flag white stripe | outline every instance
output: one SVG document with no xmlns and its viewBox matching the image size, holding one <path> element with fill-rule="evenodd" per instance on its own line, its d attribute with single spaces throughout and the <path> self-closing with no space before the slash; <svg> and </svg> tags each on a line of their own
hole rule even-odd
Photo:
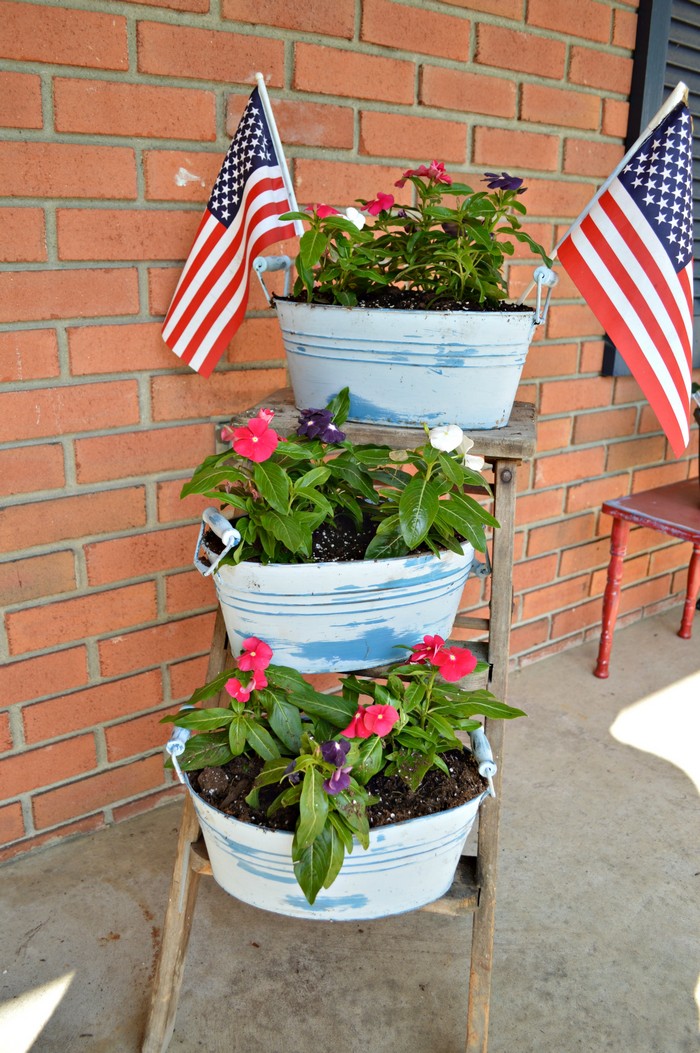
<svg viewBox="0 0 700 1053">
<path fill-rule="evenodd" d="M 692 347 L 693 330 L 691 314 L 687 302 L 680 286 L 679 278 L 665 251 L 652 252 L 656 264 L 662 273 L 666 286 L 673 297 L 683 318 L 689 343 Z M 610 194 L 627 216 L 643 242 L 650 249 L 659 240 L 644 215 L 621 184 L 617 181 L 610 189 Z"/>
<path fill-rule="evenodd" d="M 235 221 L 223 234 L 219 241 L 200 264 L 191 284 L 176 307 L 163 332 L 167 340 L 190 303 L 239 231 L 247 207 L 247 203 L 261 179 L 279 178 L 279 168 L 263 167 L 255 171 L 246 185 L 243 200 Z M 189 271 L 199 251 L 216 228 L 224 228 L 222 224 L 210 213 L 192 249 L 178 284 L 178 289 Z M 288 201 L 285 189 L 282 185 L 276 192 L 264 191 L 260 196 L 256 209 L 270 201 Z"/>
<path fill-rule="evenodd" d="M 571 235 L 571 240 L 591 272 L 603 286 L 610 301 L 626 323 L 656 376 L 665 394 L 670 407 L 678 422 L 681 431 L 684 437 L 688 436 L 687 407 L 683 406 L 677 389 L 661 356 L 636 313 L 630 314 L 628 300 L 604 262 L 579 226 Z"/>
<path fill-rule="evenodd" d="M 206 219 L 201 228 L 182 271 L 172 298 L 173 302 L 177 297 L 178 293 L 188 275 L 201 248 L 214 230 L 221 225 L 212 214 L 206 211 L 205 215 Z M 177 309 L 168 319 L 163 328 L 163 336 L 166 341 L 174 328 L 181 309 L 179 304 Z"/>
<path fill-rule="evenodd" d="M 652 282 L 628 244 L 599 204 L 588 215 L 633 281 L 654 315 L 668 342 L 670 350 L 678 366 L 680 374 L 686 384 L 690 384 L 690 369 L 680 339 L 680 335 L 662 300 Z M 687 314 L 687 304 L 683 304 L 677 275 L 669 263 L 667 255 L 663 252 L 655 254 L 654 261 L 664 271 L 661 256 L 673 273 L 672 280 L 664 275 L 666 281 L 685 323 Z M 617 202 L 626 210 L 628 217 L 645 241 L 647 233 L 639 230 L 638 221 L 647 223 L 640 212 L 638 218 L 633 214 L 640 211 L 623 189 L 627 202 Z M 623 312 L 623 317 L 627 318 L 627 313 Z M 649 231 L 649 236 L 653 236 L 653 232 Z"/>
<path fill-rule="evenodd" d="M 238 216 L 245 219 L 245 232 L 237 252 L 209 291 L 171 350 L 181 357 L 194 335 L 203 323 L 221 295 L 232 285 L 232 279 L 239 278 L 235 294 L 235 306 L 229 317 L 234 313 L 240 301 L 240 288 L 247 285 L 247 269 L 240 273 L 242 260 L 247 252 L 250 226 L 254 224 L 262 230 L 269 230 L 279 224 L 279 216 L 275 214 L 261 221 L 256 218 L 261 208 L 273 201 L 286 200 L 286 190 L 282 187 L 272 194 L 265 192 L 258 197 L 249 208 L 242 206 Z M 206 262 L 214 258 L 218 260 L 237 235 L 242 224 L 238 221 L 227 230 Z M 212 345 L 213 326 L 202 337 L 202 343 L 189 364 L 194 368 L 204 359 Z M 185 302 L 190 302 L 210 272 L 211 267 L 203 267 L 193 283 Z"/>
</svg>

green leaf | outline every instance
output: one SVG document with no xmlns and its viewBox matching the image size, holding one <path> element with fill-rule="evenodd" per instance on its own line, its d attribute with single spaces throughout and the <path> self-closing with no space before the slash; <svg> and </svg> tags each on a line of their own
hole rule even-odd
<svg viewBox="0 0 700 1053">
<path fill-rule="evenodd" d="M 271 507 L 283 515 L 287 515 L 289 504 L 289 480 L 286 474 L 279 464 L 268 460 L 255 465 L 254 478 L 256 488 Z"/>
<path fill-rule="evenodd" d="M 334 796 L 334 802 L 336 810 L 341 813 L 346 824 L 353 832 L 364 849 L 369 848 L 369 824 L 366 813 L 368 797 L 366 792 L 353 780 L 350 790 L 342 791 Z"/>
<path fill-rule="evenodd" d="M 377 534 L 370 542 L 365 552 L 365 559 L 381 559 L 396 558 L 404 556 L 408 554 L 410 550 L 403 538 L 400 534 L 393 535 Z"/>
<path fill-rule="evenodd" d="M 318 230 L 308 230 L 301 236 L 299 244 L 299 261 L 305 269 L 313 268 L 318 262 L 328 246 L 329 239 L 328 235 Z"/>
<path fill-rule="evenodd" d="M 316 767 L 307 770 L 304 776 L 299 807 L 299 819 L 296 831 L 295 840 L 298 847 L 301 851 L 310 845 L 318 836 L 325 825 L 328 812 L 328 798 L 323 788 L 323 775 Z"/>
<path fill-rule="evenodd" d="M 279 751 L 272 737 L 266 729 L 256 721 L 249 717 L 245 716 L 242 718 L 245 728 L 246 740 L 252 749 L 261 757 L 265 760 L 269 760 L 280 756 Z"/>
<path fill-rule="evenodd" d="M 435 758 L 433 753 L 423 753 L 416 751 L 412 751 L 400 755 L 394 759 L 396 773 L 409 787 L 413 792 L 417 791 L 425 775 L 434 764 Z"/>
<path fill-rule="evenodd" d="M 173 723 L 180 727 L 198 731 L 204 731 L 220 729 L 230 723 L 234 719 L 234 714 L 230 708 L 212 708 L 210 709 L 189 709 L 162 719 L 162 723 Z"/>
<path fill-rule="evenodd" d="M 345 856 L 345 844 L 334 824 L 328 823 L 324 831 L 328 831 L 330 835 L 330 858 L 327 872 L 323 884 L 323 888 L 330 888 L 337 877 L 342 867 Z"/>
<path fill-rule="evenodd" d="M 354 716 L 357 708 L 355 701 L 338 695 L 325 695 L 316 691 L 309 685 L 310 691 L 301 695 L 291 697 L 291 701 L 312 718 L 319 718 L 331 724 L 334 728 L 339 729 L 347 727 Z"/>
<path fill-rule="evenodd" d="M 246 740 L 246 730 L 243 717 L 236 714 L 229 727 L 229 743 L 231 751 L 234 756 L 239 756 L 244 752 Z"/>
<path fill-rule="evenodd" d="M 302 725 L 300 713 L 297 707 L 288 701 L 274 697 L 269 715 L 270 726 L 282 743 L 294 753 L 298 753 L 301 746 Z"/>
<path fill-rule="evenodd" d="M 193 736 L 187 743 L 183 754 L 177 759 L 183 771 L 197 770 L 209 766 L 216 767 L 225 764 L 232 759 L 227 731 Z"/>
<path fill-rule="evenodd" d="M 262 770 L 256 778 L 254 784 L 255 788 L 260 788 L 264 786 L 276 784 L 281 782 L 289 765 L 291 759 L 288 757 L 278 757 L 266 761 Z"/>
<path fill-rule="evenodd" d="M 311 552 L 311 532 L 292 518 L 282 514 L 275 510 L 271 510 L 260 516 L 260 524 L 292 554 L 299 554 L 309 557 Z"/>
<path fill-rule="evenodd" d="M 340 427 L 346 422 L 349 411 L 350 403 L 349 387 L 345 387 L 338 392 L 327 404 L 325 408 L 331 413 L 335 424 Z"/>
<path fill-rule="evenodd" d="M 486 509 L 481 506 L 475 499 L 468 495 L 464 494 L 452 494 L 445 503 L 454 508 L 458 508 L 463 510 L 465 514 L 470 514 L 473 520 L 482 522 L 487 525 L 498 528 L 499 524 L 493 515 Z"/>
<path fill-rule="evenodd" d="M 332 849 L 330 828 L 325 828 L 316 840 L 299 851 L 294 863 L 294 872 L 298 882 L 308 902 L 313 905 L 320 889 L 324 886 L 331 862 Z"/>
<path fill-rule="evenodd" d="M 331 474 L 330 469 L 326 466 L 316 466 L 305 473 L 294 485 L 295 490 L 302 488 L 305 489 L 316 487 L 326 482 Z"/>
<path fill-rule="evenodd" d="M 369 739 L 363 742 L 359 751 L 361 759 L 352 766 L 352 776 L 364 786 L 371 777 L 379 771 L 382 765 L 384 755 L 382 741 L 379 736 L 374 735 Z"/>
<path fill-rule="evenodd" d="M 439 499 L 439 492 L 437 486 L 431 481 L 416 475 L 407 485 L 399 500 L 399 513 L 402 535 L 409 549 L 414 549 L 419 546 L 428 533 L 438 511 Z"/>
</svg>

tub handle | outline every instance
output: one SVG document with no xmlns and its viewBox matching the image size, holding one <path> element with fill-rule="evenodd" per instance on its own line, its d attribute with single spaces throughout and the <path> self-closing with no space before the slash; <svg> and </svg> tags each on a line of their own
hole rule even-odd
<svg viewBox="0 0 700 1053">
<path fill-rule="evenodd" d="M 483 728 L 479 728 L 469 733 L 472 751 L 478 766 L 479 774 L 487 780 L 490 795 L 495 798 L 496 795 L 493 783 L 493 778 L 497 771 L 497 766 L 494 761 L 491 747 Z"/>
<path fill-rule="evenodd" d="M 212 575 L 221 561 L 241 540 L 240 532 L 234 528 L 229 520 L 215 509 L 210 507 L 203 510 L 202 515 L 202 522 L 199 532 L 193 561 L 195 567 L 203 577 Z M 224 544 L 224 549 L 214 562 L 208 565 L 200 558 L 200 552 L 206 527 L 210 528 Z"/>
<path fill-rule="evenodd" d="M 285 277 L 283 295 L 288 297 L 291 274 L 291 268 L 293 264 L 292 258 L 288 256 L 259 256 L 254 259 L 253 264 L 253 268 L 259 280 L 268 303 L 272 306 L 273 298 L 266 286 L 263 277 L 263 272 L 268 272 L 281 270 L 285 270 Z"/>
<path fill-rule="evenodd" d="M 536 283 L 536 302 L 534 324 L 538 325 L 546 321 L 553 288 L 558 284 L 559 277 L 551 268 L 541 265 L 536 268 L 532 277 Z M 547 291 L 543 306 L 542 302 L 542 290 L 544 286 Z"/>
<path fill-rule="evenodd" d="M 184 784 L 186 781 L 178 762 L 177 758 L 183 754 L 185 750 L 186 744 L 192 734 L 191 729 L 186 728 L 174 727 L 171 736 L 164 748 L 172 760 L 175 771 L 180 782 Z M 185 705 L 181 707 L 180 712 L 195 708 L 190 705 Z"/>
</svg>

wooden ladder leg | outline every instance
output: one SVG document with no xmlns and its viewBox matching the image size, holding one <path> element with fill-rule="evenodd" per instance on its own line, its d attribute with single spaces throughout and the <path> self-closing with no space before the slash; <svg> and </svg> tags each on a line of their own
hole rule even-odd
<svg viewBox="0 0 700 1053">
<path fill-rule="evenodd" d="M 163 929 L 162 941 L 152 991 L 148 1017 L 141 1053 L 165 1053 L 173 1032 L 200 875 L 190 866 L 190 848 L 199 835 L 199 823 L 189 795 L 185 801 L 179 835 L 177 853 Z"/>
</svg>

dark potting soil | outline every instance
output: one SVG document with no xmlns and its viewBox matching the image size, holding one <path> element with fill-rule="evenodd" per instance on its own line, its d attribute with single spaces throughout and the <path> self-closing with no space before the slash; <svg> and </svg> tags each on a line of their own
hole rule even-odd
<svg viewBox="0 0 700 1053">
<path fill-rule="evenodd" d="M 358 297 L 357 306 L 363 308 L 374 308 L 424 311 L 451 311 L 480 312 L 527 311 L 533 309 L 523 304 L 514 304 L 505 300 L 461 301 L 448 298 L 435 299 L 435 293 L 389 286 L 375 292 Z M 314 291 L 314 302 L 335 305 L 331 295 Z M 296 302 L 307 302 L 307 297 L 305 293 L 298 296 L 278 297 Z"/>
<path fill-rule="evenodd" d="M 364 559 L 365 552 L 376 531 L 375 525 L 368 521 L 359 529 L 350 518 L 341 515 L 336 517 L 334 522 L 330 521 L 321 525 L 312 535 L 312 561 L 319 562 L 357 561 Z M 213 531 L 206 530 L 203 539 L 204 547 L 218 556 L 223 549 L 223 543 Z"/>
<path fill-rule="evenodd" d="M 449 777 L 435 768 L 427 773 L 417 791 L 413 792 L 400 778 L 375 775 L 367 785 L 367 790 L 380 800 L 368 808 L 369 827 L 377 827 L 443 811 L 459 806 L 483 792 L 487 785 L 480 775 L 472 754 L 467 750 L 455 750 L 442 755 L 450 770 Z M 207 768 L 189 774 L 192 787 L 203 800 L 225 813 L 241 821 L 278 830 L 294 831 L 298 813 L 295 808 L 281 809 L 268 818 L 265 811 L 282 789 L 279 785 L 261 788 L 259 795 L 261 808 L 252 809 L 245 800 L 263 766 L 262 759 L 240 756 L 221 767 Z"/>
</svg>

